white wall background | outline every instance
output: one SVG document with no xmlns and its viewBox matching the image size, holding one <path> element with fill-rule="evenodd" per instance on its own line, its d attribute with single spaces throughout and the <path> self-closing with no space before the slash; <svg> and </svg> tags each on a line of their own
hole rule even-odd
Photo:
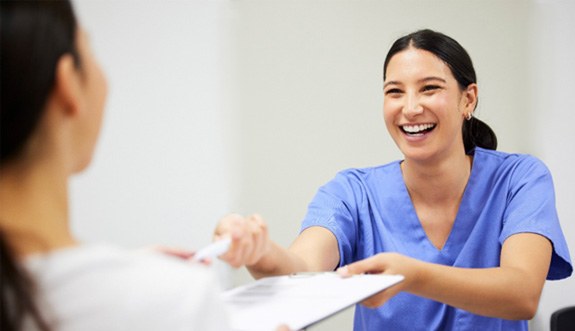
<svg viewBox="0 0 575 331">
<path fill-rule="evenodd" d="M 573 76 L 575 72 L 575 38 L 570 37 L 575 30 L 575 1 L 538 1 L 535 6 L 535 15 L 530 32 L 530 53 L 531 61 L 530 70 L 533 75 L 531 80 L 530 99 L 533 105 L 530 109 L 530 116 L 532 120 L 532 151 L 544 160 L 554 176 L 557 198 L 557 206 L 563 229 L 570 247 L 571 257 L 575 260 L 575 210 L 573 209 L 575 188 L 575 176 L 572 165 L 575 161 L 575 148 L 573 144 L 575 134 L 571 124 L 575 122 L 575 101 L 573 94 L 575 83 Z M 547 282 L 540 304 L 538 315 L 532 322 L 532 330 L 549 330 L 549 323 L 548 319 L 552 312 L 562 307 L 575 305 L 575 276 L 568 279 L 555 282 Z"/>
<path fill-rule="evenodd" d="M 231 173 L 230 156 L 232 123 L 227 120 L 229 109 L 229 71 L 226 12 L 225 2 L 219 1 L 76 1 L 75 5 L 81 21 L 90 34 L 93 48 L 108 78 L 110 90 L 101 138 L 93 163 L 87 172 L 74 180 L 72 206 L 73 225 L 78 236 L 88 241 L 108 241 L 131 247 L 145 246 L 153 243 L 195 248 L 210 242 L 214 224 L 230 207 L 232 193 L 229 189 Z"/>
<path fill-rule="evenodd" d="M 479 77 L 480 97 L 478 116 L 493 127 L 500 141 L 499 150 L 532 153 L 544 160 L 554 173 L 559 214 L 574 256 L 575 237 L 574 214 L 571 209 L 574 179 L 570 167 L 574 160 L 571 142 L 574 105 L 572 101 L 575 43 L 567 38 L 575 28 L 575 8 L 571 1 L 454 0 L 422 1 L 341 0 L 125 1 L 76 1 L 77 9 L 92 35 L 93 46 L 108 74 L 111 90 L 102 138 L 92 168 L 73 182 L 73 212 L 75 232 L 87 240 L 106 240 L 133 247 L 159 242 L 192 248 L 208 243 L 214 223 L 226 212 L 261 213 L 269 222 L 272 237 L 285 246 L 296 236 L 307 205 L 317 189 L 341 169 L 386 163 L 401 156 L 387 134 L 382 117 L 382 64 L 388 48 L 397 37 L 423 27 L 439 30 L 457 39 L 471 54 Z M 547 284 L 532 330 L 548 330 L 548 319 L 552 310 L 574 302 L 575 282 L 571 279 Z M 314 327 L 309 330 L 352 330 L 352 308 Z M 236 285 L 251 280 L 245 271 L 226 271 Z"/>
</svg>

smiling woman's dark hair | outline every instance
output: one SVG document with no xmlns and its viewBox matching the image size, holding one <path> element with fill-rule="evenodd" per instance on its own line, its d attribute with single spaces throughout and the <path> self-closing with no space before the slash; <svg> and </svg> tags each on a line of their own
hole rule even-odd
<svg viewBox="0 0 575 331">
<path fill-rule="evenodd" d="M 18 157 L 37 126 L 42 115 L 48 98 L 54 86 L 56 68 L 59 60 L 65 54 L 71 54 L 79 68 L 80 63 L 75 44 L 77 24 L 71 3 L 67 1 L 16 0 L 8 1 L 1 0 L 0 5 L 0 41 L 1 45 L 0 60 L 1 89 L 0 102 L 0 167 Z M 21 330 L 26 318 L 31 318 L 38 329 L 43 331 L 51 329 L 39 309 L 35 299 L 34 281 L 20 264 L 11 248 L 9 235 L 0 228 L 0 330 Z"/>
<path fill-rule="evenodd" d="M 462 89 L 466 88 L 473 83 L 477 83 L 476 75 L 471 58 L 463 47 L 455 40 L 441 33 L 427 29 L 423 29 L 412 33 L 397 39 L 391 47 L 385 59 L 383 71 L 383 79 L 386 80 L 386 72 L 389 62 L 394 55 L 411 47 L 427 51 L 433 54 L 443 61 L 450 69 L 453 75 Z M 465 121 L 462 128 L 464 146 L 466 153 L 471 153 L 476 146 L 483 148 L 495 150 L 497 147 L 497 139 L 495 134 L 491 128 L 484 122 L 474 117 Z"/>
</svg>

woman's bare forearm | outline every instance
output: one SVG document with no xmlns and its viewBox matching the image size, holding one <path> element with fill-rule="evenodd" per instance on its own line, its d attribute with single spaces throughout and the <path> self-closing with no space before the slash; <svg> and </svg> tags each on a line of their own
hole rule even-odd
<svg viewBox="0 0 575 331">
<path fill-rule="evenodd" d="M 252 276 L 257 279 L 264 277 L 289 274 L 299 272 L 309 271 L 306 263 L 301 257 L 272 241 L 268 252 L 257 262 L 255 264 L 246 266 Z"/>
</svg>

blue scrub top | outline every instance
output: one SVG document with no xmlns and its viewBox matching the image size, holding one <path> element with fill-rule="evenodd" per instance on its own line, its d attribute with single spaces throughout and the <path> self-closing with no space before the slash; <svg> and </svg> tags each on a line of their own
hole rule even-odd
<svg viewBox="0 0 575 331">
<path fill-rule="evenodd" d="M 467 268 L 487 268 L 499 266 L 502 243 L 511 235 L 526 232 L 537 233 L 549 239 L 553 245 L 552 259 L 547 279 L 554 280 L 568 277 L 572 271 L 568 248 L 557 217 L 552 177 L 544 164 L 533 156 L 507 153 L 476 148 L 471 173 L 451 232 L 443 248 L 439 250 L 428 239 L 420 223 L 404 182 L 399 161 L 377 167 L 345 170 L 337 174 L 335 178 L 320 188 L 310 205 L 301 230 L 314 226 L 325 227 L 336 236 L 340 254 L 340 265 L 345 265 L 374 255 L 381 252 L 396 252 L 424 261 L 451 266 Z M 476 315 L 435 301 L 405 293 L 400 293 L 382 306 L 374 310 L 357 304 L 354 325 L 355 330 L 527 330 L 527 321 L 512 321 Z"/>
</svg>

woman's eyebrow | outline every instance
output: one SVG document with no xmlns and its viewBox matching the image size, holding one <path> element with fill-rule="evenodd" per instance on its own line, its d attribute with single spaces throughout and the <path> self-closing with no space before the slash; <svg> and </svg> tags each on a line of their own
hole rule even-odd
<svg viewBox="0 0 575 331">
<path fill-rule="evenodd" d="M 418 83 L 422 83 L 430 81 L 439 81 L 443 83 L 446 83 L 446 80 L 442 78 L 434 76 L 430 76 L 432 77 L 426 77 L 422 79 L 419 80 Z"/>
<path fill-rule="evenodd" d="M 439 81 L 443 83 L 446 83 L 446 80 L 440 77 L 434 76 L 429 76 L 431 77 L 426 77 L 419 80 L 416 82 L 419 84 L 431 81 Z M 401 82 L 397 81 L 387 81 L 389 82 L 385 82 L 383 87 L 385 88 L 386 87 L 389 85 L 401 85 Z"/>
<path fill-rule="evenodd" d="M 385 82 L 383 87 L 385 88 L 386 86 L 391 85 L 398 85 L 401 83 L 398 81 L 387 81 L 389 82 Z"/>
</svg>

